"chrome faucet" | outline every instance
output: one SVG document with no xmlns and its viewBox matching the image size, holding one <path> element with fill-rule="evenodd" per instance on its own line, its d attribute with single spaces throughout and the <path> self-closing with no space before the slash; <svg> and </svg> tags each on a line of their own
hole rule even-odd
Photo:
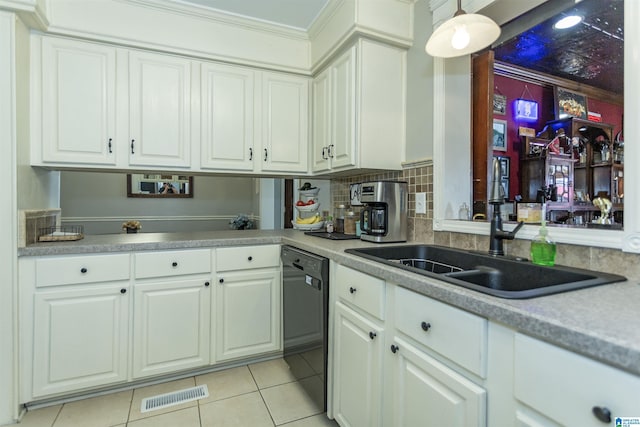
<svg viewBox="0 0 640 427">
<path fill-rule="evenodd" d="M 490 237 L 490 243 L 489 254 L 496 256 L 504 256 L 504 249 L 503 240 L 513 240 L 516 234 L 525 222 L 519 222 L 517 226 L 511 231 L 503 231 L 502 217 L 500 210 L 500 205 L 504 204 L 504 189 L 500 180 L 500 165 L 497 159 L 493 159 L 493 169 L 491 193 L 488 202 L 493 208 L 493 214 L 491 222 Z"/>
</svg>

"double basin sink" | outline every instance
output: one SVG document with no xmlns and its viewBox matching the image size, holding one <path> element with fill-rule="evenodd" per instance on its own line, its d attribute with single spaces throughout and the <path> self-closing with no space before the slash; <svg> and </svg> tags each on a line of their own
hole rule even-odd
<svg viewBox="0 0 640 427">
<path fill-rule="evenodd" d="M 525 259 L 491 256 L 487 254 L 431 245 L 405 245 L 403 246 L 384 246 L 344 250 L 346 252 L 388 265 L 427 276 L 434 277 L 453 284 L 502 298 L 520 299 L 531 298 L 627 280 L 623 276 L 561 266 L 548 267 L 534 264 Z"/>
</svg>

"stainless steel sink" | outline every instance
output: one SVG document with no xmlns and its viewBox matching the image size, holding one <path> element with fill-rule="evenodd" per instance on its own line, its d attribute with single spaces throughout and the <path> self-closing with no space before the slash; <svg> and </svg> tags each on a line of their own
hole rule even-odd
<svg viewBox="0 0 640 427">
<path fill-rule="evenodd" d="M 502 298 L 522 299 L 536 297 L 612 283 L 627 280 L 623 276 L 561 266 L 548 267 L 536 265 L 525 259 L 493 256 L 481 253 L 431 245 L 404 245 L 402 246 L 383 246 L 355 249 L 347 249 L 346 252 L 402 269 L 437 278 L 453 284 Z"/>
</svg>

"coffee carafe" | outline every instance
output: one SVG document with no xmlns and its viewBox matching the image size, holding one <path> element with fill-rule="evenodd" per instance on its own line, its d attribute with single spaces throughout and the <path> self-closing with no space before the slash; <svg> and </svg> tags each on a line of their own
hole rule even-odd
<svg viewBox="0 0 640 427">
<path fill-rule="evenodd" d="M 364 206 L 360 218 L 361 239 L 378 243 L 403 242 L 407 240 L 407 208 L 408 202 L 407 183 L 398 181 L 376 181 L 361 183 L 361 189 L 360 200 Z"/>
</svg>

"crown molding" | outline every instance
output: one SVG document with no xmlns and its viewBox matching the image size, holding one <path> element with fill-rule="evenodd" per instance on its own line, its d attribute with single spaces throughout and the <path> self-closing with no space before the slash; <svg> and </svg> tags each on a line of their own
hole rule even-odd
<svg viewBox="0 0 640 427">
<path fill-rule="evenodd" d="M 0 10 L 6 10 L 15 12 L 28 27 L 37 29 L 44 30 L 48 27 L 49 23 L 45 12 L 35 0 L 0 0 Z"/>
</svg>

